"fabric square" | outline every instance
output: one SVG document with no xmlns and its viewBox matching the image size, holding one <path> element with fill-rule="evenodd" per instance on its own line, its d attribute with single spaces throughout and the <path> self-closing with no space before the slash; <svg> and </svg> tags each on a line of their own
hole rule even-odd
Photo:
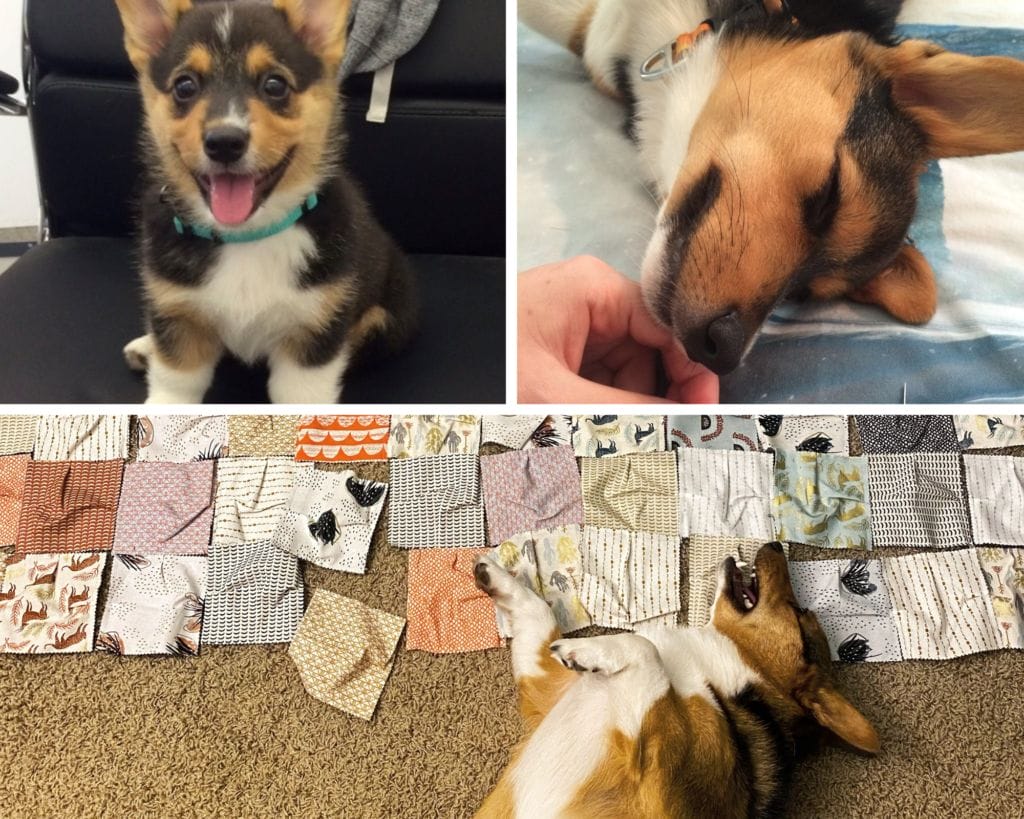
<svg viewBox="0 0 1024 819">
<path fill-rule="evenodd" d="M 859 434 L 862 451 L 866 454 L 929 452 L 957 452 L 959 447 L 952 417 L 947 415 L 854 415 Z"/>
<path fill-rule="evenodd" d="M 682 449 L 677 453 L 679 465 L 679 533 L 685 537 L 691 534 L 722 535 L 757 538 L 765 542 L 773 539 L 774 527 L 771 517 L 771 501 L 773 493 L 773 455 L 762 453 L 693 449 Z"/>
<path fill-rule="evenodd" d="M 21 653 L 81 653 L 92 651 L 98 597 L 106 556 L 98 553 L 64 553 L 39 555 L 14 555 L 8 560 L 0 597 L 0 652 Z"/>
<path fill-rule="evenodd" d="M 112 547 L 124 463 L 119 460 L 107 461 L 31 461 L 27 467 L 21 515 L 15 544 L 17 553 L 54 553 L 106 551 Z"/>
<path fill-rule="evenodd" d="M 581 528 L 574 524 L 555 528 L 521 533 L 510 537 L 489 552 L 489 558 L 510 573 L 521 584 L 546 600 L 551 608 L 562 633 L 569 633 L 591 625 L 591 619 L 579 596 L 580 583 L 582 579 Z M 496 615 L 499 634 L 506 639 L 513 635 L 499 610 Z"/>
<path fill-rule="evenodd" d="M 914 454 L 868 455 L 873 535 L 875 547 L 955 548 L 972 543 L 968 521 L 960 465 L 961 455 L 952 453 L 912 453 Z"/>
<path fill-rule="evenodd" d="M 31 456 L 26 455 L 10 455 L 0 457 L 0 545 L 10 545 L 15 543 L 22 506 L 27 470 Z"/>
<path fill-rule="evenodd" d="M 610 529 L 623 529 L 661 533 L 674 537 L 678 535 L 678 495 L 676 454 L 669 452 L 662 452 L 602 459 L 585 457 L 581 459 L 584 517 L 586 525 Z"/>
<path fill-rule="evenodd" d="M 976 543 L 1017 545 L 1024 544 L 1024 458 L 994 456 L 969 456 L 964 458 L 966 480 L 971 519 Z"/>
<path fill-rule="evenodd" d="M 293 486 L 295 463 L 291 458 L 224 458 L 217 461 L 217 483 L 212 540 L 215 544 L 239 544 L 271 539 L 286 508 Z"/>
<path fill-rule="evenodd" d="M 572 445 L 572 416 L 564 415 L 548 415 L 534 431 L 529 440 L 523 448 L 528 449 L 568 445 Z"/>
<path fill-rule="evenodd" d="M 883 574 L 891 595 L 902 654 L 905 659 L 946 659 L 1001 648 L 1001 640 L 976 549 L 964 549 L 952 551 L 916 554 L 883 561 Z"/>
<path fill-rule="evenodd" d="M 288 651 L 308 693 L 320 701 L 367 721 L 371 719 L 393 667 L 395 651 L 406 621 L 401 618 L 369 607 L 362 603 L 322 589 L 316 589 Z"/>
<path fill-rule="evenodd" d="M 390 544 L 399 548 L 431 548 L 476 547 L 485 545 L 483 505 L 481 501 L 478 457 L 469 453 L 422 458 L 399 459 L 390 462 L 390 473 L 392 482 L 388 535 Z"/>
<path fill-rule="evenodd" d="M 669 446 L 673 449 L 688 448 L 700 448 L 745 451 L 760 451 L 757 424 L 752 418 L 739 416 L 721 415 L 669 415 L 667 421 Z"/>
<path fill-rule="evenodd" d="M 228 420 L 228 444 L 230 455 L 236 457 L 286 456 L 295 458 L 298 415 L 229 415 Z"/>
<path fill-rule="evenodd" d="M 286 509 L 280 519 L 272 541 L 276 547 L 325 568 L 364 575 L 374 531 L 385 502 L 388 486 L 384 483 L 359 479 L 353 471 L 331 472 L 316 469 L 311 465 L 298 466 L 294 474 L 294 486 Z"/>
<path fill-rule="evenodd" d="M 199 652 L 206 588 L 207 558 L 163 555 L 138 555 L 118 554 L 113 557 L 105 606 L 96 643 L 96 650 L 118 655 L 171 655 L 185 657 L 197 656 Z"/>
<path fill-rule="evenodd" d="M 979 559 L 985 578 L 1002 645 L 1007 648 L 1024 648 L 1024 549 L 1003 549 L 990 547 L 978 549 Z"/>
<path fill-rule="evenodd" d="M 68 416 L 44 416 L 40 418 L 34 452 L 36 460 L 55 461 L 104 461 L 128 458 L 130 416 L 108 415 L 72 415 Z"/>
<path fill-rule="evenodd" d="M 202 630 L 202 641 L 211 644 L 264 644 L 290 642 L 303 614 L 304 591 L 298 559 L 277 549 L 268 541 L 242 544 L 212 544 L 209 554 L 207 587 Z"/>
<path fill-rule="evenodd" d="M 390 431 L 390 415 L 364 415 L 354 416 L 318 415 L 300 417 L 298 421 L 295 459 L 301 461 L 344 462 L 378 461 L 387 459 L 387 447 Z"/>
<path fill-rule="evenodd" d="M 801 452 L 830 453 L 844 455 L 849 455 L 849 428 L 847 416 L 815 415 L 803 416 L 762 415 L 758 417 L 758 430 L 763 450 L 770 452 Z"/>
<path fill-rule="evenodd" d="M 579 456 L 602 457 L 637 452 L 655 452 L 666 450 L 664 416 L 656 415 L 573 415 L 572 428 L 572 440 L 575 454 Z"/>
<path fill-rule="evenodd" d="M 489 543 L 497 544 L 520 532 L 583 522 L 583 504 L 580 477 L 571 447 L 561 446 L 532 450 L 519 450 L 480 458 L 480 469 Z"/>
<path fill-rule="evenodd" d="M 33 415 L 0 415 L 0 455 L 11 455 L 29 453 L 33 451 L 35 444 L 39 422 L 39 416 Z"/>
<path fill-rule="evenodd" d="M 868 490 L 868 462 L 865 456 L 819 455 L 807 452 L 791 453 L 778 452 L 775 457 L 775 495 L 773 501 L 777 540 L 799 542 L 828 548 L 871 549 L 871 535 Z"/>
<path fill-rule="evenodd" d="M 1024 415 L 1001 414 L 999 415 L 954 415 L 953 420 L 960 448 L 964 450 L 974 449 L 999 448 L 1024 445 Z"/>
<path fill-rule="evenodd" d="M 228 455 L 228 418 L 223 415 L 154 415 L 137 417 L 138 462 L 165 461 L 183 463 L 219 458 Z"/>
<path fill-rule="evenodd" d="M 481 441 L 487 443 L 495 443 L 513 449 L 521 449 L 530 441 L 532 436 L 545 421 L 547 416 L 539 415 L 484 415 L 482 419 L 482 428 Z"/>
<path fill-rule="evenodd" d="M 214 461 L 179 463 L 152 461 L 127 464 L 124 473 L 113 547 L 114 552 L 133 555 L 143 554 L 206 555 L 210 541 L 214 509 Z"/>
<path fill-rule="evenodd" d="M 475 454 L 479 452 L 481 430 L 479 416 L 469 415 L 397 415 L 392 417 L 388 452 L 390 457 L 400 459 L 440 455 Z"/>
<path fill-rule="evenodd" d="M 882 662 L 902 660 L 891 600 L 883 575 L 880 560 L 852 559 L 790 562 L 789 569 L 795 596 L 800 606 L 814 611 L 828 640 L 833 659 L 845 662 Z"/>
<path fill-rule="evenodd" d="M 719 566 L 728 555 L 740 561 L 752 564 L 759 549 L 765 544 L 765 540 L 700 534 L 690 536 L 686 550 L 688 589 L 688 625 L 696 627 L 705 626 L 711 619 L 713 601 L 717 590 Z M 787 543 L 782 546 L 788 552 Z"/>
<path fill-rule="evenodd" d="M 497 647 L 501 644 L 495 622 L 495 607 L 489 596 L 475 586 L 474 567 L 477 560 L 488 549 L 419 549 L 409 554 L 406 648 L 441 654 L 481 650 Z"/>
</svg>

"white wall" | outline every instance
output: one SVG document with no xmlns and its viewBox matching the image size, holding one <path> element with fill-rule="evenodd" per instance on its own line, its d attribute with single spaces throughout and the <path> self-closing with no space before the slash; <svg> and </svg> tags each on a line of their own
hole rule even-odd
<svg viewBox="0 0 1024 819">
<path fill-rule="evenodd" d="M 38 225 L 39 217 L 37 187 L 27 119 L 0 116 L 0 229 Z M 22 3 L 18 0 L 0 0 L 0 70 L 21 78 L 21 21 Z"/>
</svg>

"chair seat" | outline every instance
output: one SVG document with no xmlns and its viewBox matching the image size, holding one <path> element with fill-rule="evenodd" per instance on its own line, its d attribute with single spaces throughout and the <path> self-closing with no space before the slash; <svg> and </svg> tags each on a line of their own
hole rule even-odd
<svg viewBox="0 0 1024 819">
<path fill-rule="evenodd" d="M 145 377 L 128 369 L 122 355 L 123 345 L 143 332 L 140 289 L 133 265 L 133 245 L 129 240 L 116 238 L 59 238 L 31 249 L 0 277 L 0 403 L 137 403 L 146 399 Z M 481 305 L 504 304 L 504 260 L 489 257 L 421 255 L 411 257 L 420 281 L 422 314 L 420 334 L 404 352 L 390 359 L 368 362 L 346 379 L 344 403 L 505 403 L 505 319 L 503 311 L 480 309 Z M 207 403 L 266 403 L 266 367 L 249 367 L 229 357 L 220 364 Z"/>
</svg>

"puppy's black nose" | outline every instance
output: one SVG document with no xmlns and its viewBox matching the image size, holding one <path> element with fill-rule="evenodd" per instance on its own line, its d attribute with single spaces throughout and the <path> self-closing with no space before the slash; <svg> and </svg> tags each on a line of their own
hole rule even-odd
<svg viewBox="0 0 1024 819">
<path fill-rule="evenodd" d="M 696 328 L 688 333 L 683 342 L 689 356 L 693 360 L 706 366 L 717 374 L 726 374 L 737 367 L 741 359 L 746 339 L 744 329 L 738 313 L 734 310 L 712 320 L 705 326 Z"/>
<path fill-rule="evenodd" d="M 247 150 L 250 137 L 247 131 L 236 126 L 223 125 L 211 128 L 204 136 L 204 151 L 211 160 L 226 164 L 234 163 L 243 157 Z"/>
</svg>

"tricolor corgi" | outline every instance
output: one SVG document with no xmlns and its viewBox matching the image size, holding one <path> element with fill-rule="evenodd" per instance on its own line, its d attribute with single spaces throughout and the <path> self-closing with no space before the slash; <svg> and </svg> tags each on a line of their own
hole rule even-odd
<svg viewBox="0 0 1024 819">
<path fill-rule="evenodd" d="M 406 259 L 374 218 L 361 192 L 338 163 L 342 140 L 338 75 L 346 43 L 349 0 L 238 0 L 230 2 L 195 0 L 116 0 L 124 23 L 126 51 L 138 73 L 146 116 L 145 153 L 149 181 L 140 207 L 141 263 L 148 333 L 124 348 L 130 365 L 148 371 L 148 403 L 199 403 L 212 383 L 215 366 L 226 349 L 246 362 L 268 361 L 270 400 L 283 403 L 327 404 L 339 400 L 345 372 L 370 339 L 394 351 L 413 333 L 416 313 L 414 278 Z"/>
<path fill-rule="evenodd" d="M 485 556 L 475 566 L 476 585 L 489 594 L 511 628 L 511 663 L 526 733 L 478 817 L 765 817 L 781 815 L 798 751 L 821 739 L 824 729 L 864 753 L 876 754 L 881 746 L 873 726 L 835 689 L 828 644 L 814 613 L 798 607 L 780 543 L 762 546 L 749 574 L 728 557 L 721 565 L 711 624 L 701 628 L 663 628 L 591 638 L 561 639 L 549 605 Z"/>
<path fill-rule="evenodd" d="M 897 42 L 892 32 L 903 0 L 519 0 L 520 17 L 527 25 L 578 54 L 597 88 L 621 99 L 629 108 L 629 125 L 661 203 L 641 272 L 644 295 L 651 314 L 674 333 L 692 359 L 723 375 L 737 367 L 772 309 L 786 297 L 846 298 L 878 305 L 905 323 L 926 323 L 936 311 L 937 293 L 933 270 L 906 237 L 916 206 L 918 177 L 929 159 L 1024 150 L 1024 63 L 1007 58 L 962 56 L 921 41 Z"/>
</svg>

